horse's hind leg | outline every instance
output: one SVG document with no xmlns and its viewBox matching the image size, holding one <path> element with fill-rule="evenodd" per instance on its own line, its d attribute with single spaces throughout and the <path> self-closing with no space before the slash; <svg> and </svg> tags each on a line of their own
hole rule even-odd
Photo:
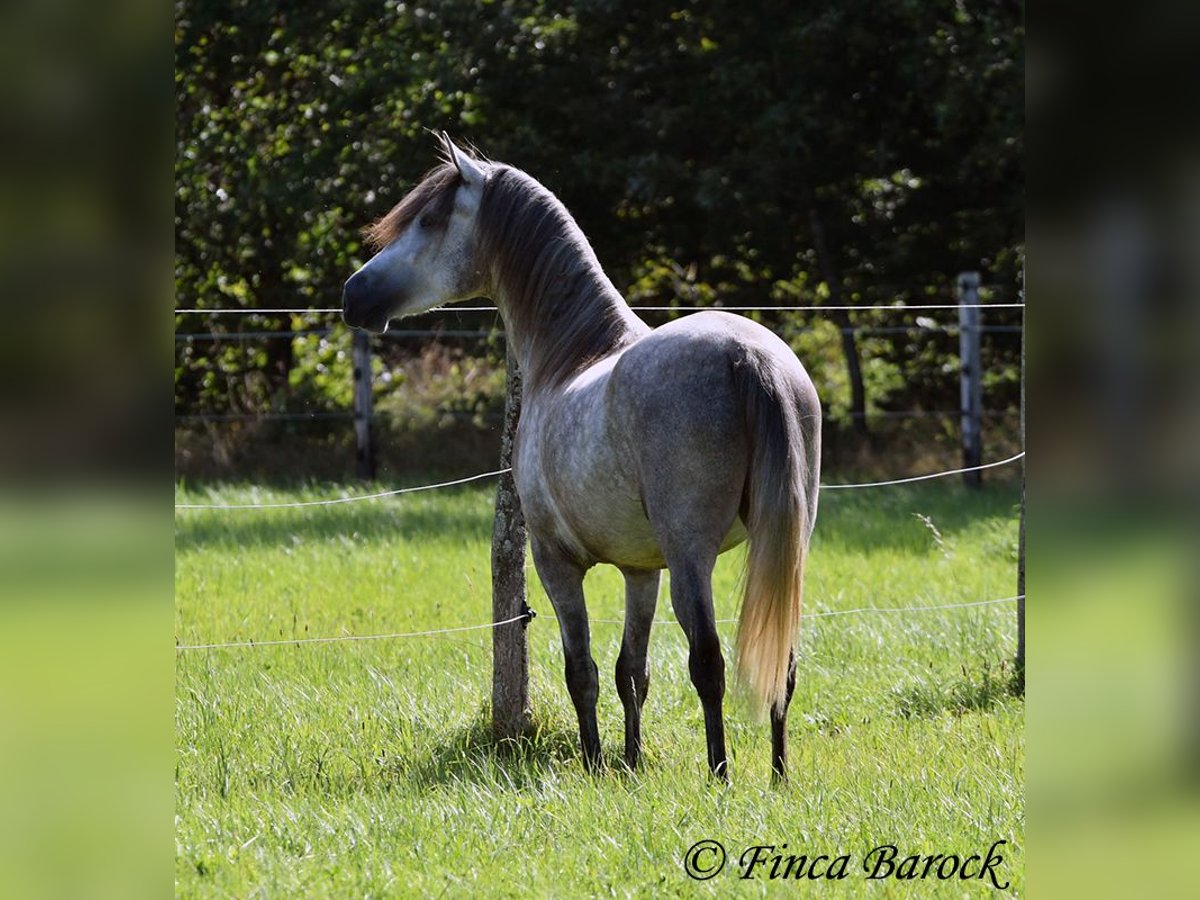
<svg viewBox="0 0 1200 900">
<path fill-rule="evenodd" d="M 729 781 L 723 719 L 723 699 L 725 692 L 724 662 L 715 622 L 712 597 L 711 578 L 715 556 L 702 559 L 690 556 L 676 562 L 668 559 L 671 578 L 671 598 L 674 611 L 689 640 L 689 672 L 700 699 L 704 715 L 708 763 L 713 774 L 725 781 Z"/>
<path fill-rule="evenodd" d="M 585 767 L 592 772 L 601 766 L 601 752 L 596 713 L 598 690 L 598 672 L 590 651 L 590 632 L 582 585 L 585 568 L 565 555 L 535 539 L 531 543 L 535 566 L 553 605 L 559 622 L 565 657 L 565 677 L 569 693 L 577 714 Z"/>
<path fill-rule="evenodd" d="M 626 583 L 626 603 L 623 640 L 615 671 L 616 687 L 625 710 L 625 763 L 631 769 L 636 769 L 641 757 L 641 710 L 648 692 L 649 670 L 647 654 L 649 637 L 655 612 L 661 573 L 657 571 L 628 570 L 624 572 Z"/>
<path fill-rule="evenodd" d="M 794 691 L 796 666 L 794 648 L 789 655 L 788 671 L 785 694 L 781 705 L 772 705 L 770 712 L 772 743 L 772 757 L 773 781 L 787 782 L 787 739 L 786 724 L 789 705 Z"/>
</svg>

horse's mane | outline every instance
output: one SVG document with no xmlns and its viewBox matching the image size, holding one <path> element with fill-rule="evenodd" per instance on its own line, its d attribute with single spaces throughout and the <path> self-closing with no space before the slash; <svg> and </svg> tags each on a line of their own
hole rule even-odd
<svg viewBox="0 0 1200 900">
<path fill-rule="evenodd" d="M 631 312 L 601 267 L 587 239 L 564 205 L 546 188 L 519 169 L 491 163 L 478 218 L 479 255 L 492 263 L 496 291 L 503 294 L 510 327 L 522 340 L 536 343 L 537 371 L 524 373 L 530 387 L 558 384 L 582 368 L 636 338 L 630 327 Z"/>
<path fill-rule="evenodd" d="M 449 163 L 443 163 L 426 173 L 414 189 L 386 214 L 363 230 L 364 239 L 374 251 L 378 251 L 395 241 L 426 206 L 434 201 L 432 212 L 444 218 L 449 218 L 455 194 L 453 188 L 457 186 L 460 176 L 455 167 Z"/>
</svg>

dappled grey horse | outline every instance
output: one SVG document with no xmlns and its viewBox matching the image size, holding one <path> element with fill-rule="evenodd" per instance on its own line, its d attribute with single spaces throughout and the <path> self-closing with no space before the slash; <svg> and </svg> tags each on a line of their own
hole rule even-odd
<svg viewBox="0 0 1200 900">
<path fill-rule="evenodd" d="M 700 312 L 652 330 L 634 314 L 603 271 L 586 238 L 561 202 L 527 173 L 466 154 L 443 135 L 445 160 L 366 233 L 377 254 L 344 284 L 343 319 L 350 325 L 382 333 L 391 318 L 412 315 L 455 301 L 482 296 L 494 298 L 524 377 L 523 408 L 513 453 L 513 474 L 529 530 L 534 562 L 560 622 L 567 684 L 578 718 L 584 762 L 590 770 L 602 764 L 596 713 L 598 685 L 582 585 L 585 572 L 598 562 L 616 565 L 626 577 L 626 610 L 623 641 L 616 666 L 616 686 L 625 711 L 625 762 L 636 768 L 641 752 L 640 718 L 649 680 L 647 651 L 662 567 L 669 569 L 671 604 L 689 642 L 689 671 L 703 708 L 709 769 L 728 779 L 723 717 L 724 663 L 714 616 L 711 577 L 717 555 L 749 539 L 747 573 L 737 636 L 738 671 L 758 705 L 770 709 L 774 775 L 786 777 L 786 717 L 795 679 L 794 645 L 800 616 L 804 562 L 817 511 L 821 406 L 807 374 L 787 345 L 752 320 L 716 311 Z"/>
</svg>

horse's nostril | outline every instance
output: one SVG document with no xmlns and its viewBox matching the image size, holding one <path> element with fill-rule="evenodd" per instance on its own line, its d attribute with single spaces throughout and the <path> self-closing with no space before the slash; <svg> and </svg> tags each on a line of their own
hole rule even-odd
<svg viewBox="0 0 1200 900">
<path fill-rule="evenodd" d="M 346 281 L 343 288 L 342 303 L 342 318 L 348 324 L 353 326 L 361 324 L 362 313 L 365 305 L 363 298 L 365 283 L 365 279 L 357 272 Z"/>
</svg>

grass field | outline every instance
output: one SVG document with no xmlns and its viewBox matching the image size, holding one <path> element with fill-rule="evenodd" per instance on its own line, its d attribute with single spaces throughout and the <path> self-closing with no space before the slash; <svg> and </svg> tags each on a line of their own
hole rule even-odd
<svg viewBox="0 0 1200 900">
<path fill-rule="evenodd" d="M 516 748 L 497 748 L 488 740 L 489 631 L 407 639 L 178 652 L 176 670 L 176 889 L 178 896 L 284 896 L 757 895 L 805 888 L 840 896 L 971 895 L 994 889 L 990 880 L 868 880 L 863 858 L 879 845 L 896 845 L 898 856 L 985 854 L 999 840 L 998 882 L 1024 893 L 1024 702 L 1010 694 L 1008 662 L 1016 648 L 1014 604 L 902 613 L 865 613 L 805 620 L 791 726 L 792 782 L 784 789 L 769 786 L 769 726 L 751 721 L 735 700 L 726 704 L 733 786 L 725 788 L 706 778 L 701 709 L 687 676 L 686 641 L 673 623 L 656 627 L 651 646 L 651 686 L 644 716 L 646 766 L 634 776 L 620 770 L 622 712 L 612 682 L 621 626 L 594 624 L 594 653 L 601 671 L 600 726 L 611 768 L 598 777 L 582 771 L 553 611 L 531 571 L 531 604 L 540 614 L 529 630 L 536 735 Z M 489 543 L 492 487 L 488 485 L 305 510 L 176 513 L 176 639 L 181 644 L 425 630 L 488 622 L 490 615 Z M 972 493 L 946 481 L 823 495 L 808 572 L 805 611 L 936 605 L 1006 597 L 1015 593 L 1016 491 L 1010 483 Z M 770 860 L 742 880 L 737 858 L 754 845 L 775 845 L 780 855 L 849 855 L 845 878 L 785 885 L 769 879 Z M 310 499 L 337 493 L 333 486 L 283 492 L 232 486 L 177 493 L 177 503 Z M 620 619 L 623 583 L 615 570 L 598 566 L 586 583 L 593 618 Z M 725 868 L 708 881 L 692 881 L 682 867 L 685 852 L 701 839 L 719 840 L 729 855 Z M 715 577 L 718 617 L 734 617 L 743 556 L 737 549 L 720 560 Z M 658 617 L 671 616 L 665 582 Z M 734 626 L 724 625 L 727 656 Z"/>
</svg>

